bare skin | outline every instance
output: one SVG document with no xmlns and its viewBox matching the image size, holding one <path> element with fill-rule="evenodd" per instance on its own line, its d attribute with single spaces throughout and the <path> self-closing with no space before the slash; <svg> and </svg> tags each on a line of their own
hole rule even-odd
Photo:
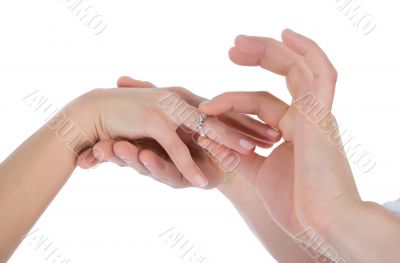
<svg viewBox="0 0 400 263">
<path fill-rule="evenodd" d="M 267 38 L 239 36 L 229 54 L 232 61 L 239 65 L 250 66 L 259 66 L 274 73 L 285 76 L 289 92 L 293 96 L 292 105 L 287 105 L 267 92 L 245 93 L 229 93 L 223 94 L 206 103 L 200 104 L 201 111 L 216 116 L 229 112 L 257 114 L 261 120 L 273 127 L 279 128 L 285 141 L 266 158 L 252 153 L 241 158 L 240 164 L 233 174 L 227 175 L 231 179 L 224 181 L 217 187 L 235 206 L 251 228 L 274 257 L 280 262 L 312 262 L 316 260 L 343 262 L 398 262 L 397 246 L 400 242 L 400 221 L 379 205 L 362 201 L 358 193 L 347 159 L 340 150 L 340 136 L 335 145 L 323 131 L 333 128 L 336 122 L 331 112 L 337 73 L 325 54 L 313 41 L 287 29 L 282 35 L 282 42 Z M 178 176 L 179 172 L 172 164 L 160 159 L 153 151 L 136 149 L 137 156 L 128 155 L 124 156 L 128 163 L 138 162 L 148 167 L 149 175 L 166 181 L 170 177 Z M 311 257 L 294 242 L 295 236 L 310 228 L 325 241 L 325 246 L 330 246 L 336 253 L 326 254 L 316 250 Z M 309 108 L 309 104 L 294 105 L 309 95 L 319 103 L 327 114 L 322 126 L 317 126 L 318 115 Z M 114 142 L 108 156 L 115 156 L 134 148 L 127 142 Z M 214 145 L 206 139 L 201 139 L 197 142 L 206 150 Z M 217 168 L 213 173 L 222 173 Z"/>
<path fill-rule="evenodd" d="M 312 41 L 291 31 L 283 31 L 282 42 L 267 38 L 239 36 L 230 52 L 231 59 L 239 65 L 259 66 L 286 77 L 289 91 L 293 99 L 292 105 L 287 105 L 267 92 L 245 93 L 226 93 L 200 105 L 202 98 L 197 98 L 183 89 L 172 90 L 147 88 L 139 91 L 135 88 L 91 91 L 71 103 L 63 109 L 64 118 L 56 118 L 35 133 L 0 165 L 0 209 L 5 216 L 0 217 L 0 261 L 6 261 L 19 243 L 61 188 L 75 168 L 77 154 L 83 152 L 77 163 L 86 168 L 97 162 L 88 162 L 91 156 L 103 161 L 110 160 L 122 165 L 142 168 L 143 172 L 174 187 L 186 187 L 190 185 L 209 188 L 216 186 L 228 197 L 265 246 L 279 262 L 313 262 L 312 258 L 295 243 L 294 236 L 311 227 L 337 252 L 335 260 L 340 258 L 341 262 L 398 262 L 397 245 L 400 241 L 400 224 L 398 219 L 377 204 L 361 201 L 347 160 L 338 147 L 330 141 L 315 122 L 317 118 L 306 103 L 299 107 L 294 104 L 309 94 L 320 103 L 328 114 L 323 129 L 334 127 L 336 122 L 331 113 L 336 76 L 336 71 L 320 48 Z M 159 109 L 157 102 L 171 94 L 183 97 L 188 106 L 198 113 L 197 106 L 204 112 L 216 116 L 207 120 L 207 124 L 220 133 L 224 141 L 213 141 L 207 138 L 199 138 L 196 143 L 209 152 L 199 151 L 193 158 L 189 153 L 197 147 L 178 131 L 183 124 Z M 234 149 L 241 155 L 240 163 L 233 172 L 226 173 L 216 164 L 212 149 L 217 146 Z M 85 140 L 78 140 L 72 149 L 61 139 L 67 120 L 72 120 L 86 136 Z M 285 141 L 267 157 L 260 156 L 252 152 L 255 145 L 270 147 L 280 136 L 259 136 L 262 130 L 265 135 L 275 131 L 269 127 L 279 128 Z M 164 159 L 156 149 L 151 147 L 144 149 L 130 142 L 142 138 L 152 138 L 163 148 L 171 160 Z M 245 117 L 246 113 L 257 114 L 264 124 L 252 121 Z M 318 259 L 330 260 L 321 254 Z M 153 125 L 145 126 L 150 118 Z M 94 147 L 100 155 L 90 147 L 98 141 Z M 226 115 L 236 117 L 237 122 Z"/>
<path fill-rule="evenodd" d="M 183 185 L 193 185 L 206 188 L 219 183 L 223 178 L 217 175 L 213 177 L 205 176 L 206 171 L 202 170 L 189 153 L 197 149 L 189 149 L 190 145 L 185 145 L 185 139 L 180 137 L 179 128 L 185 126 L 187 130 L 194 129 L 192 120 L 171 116 L 159 106 L 159 101 L 167 97 L 176 96 L 182 100 L 183 106 L 194 112 L 193 119 L 198 117 L 198 109 L 190 105 L 177 91 L 183 92 L 181 88 L 145 89 L 127 89 L 101 89 L 88 92 L 67 105 L 61 112 L 29 138 L 5 160 L 0 164 L 0 262 L 6 262 L 21 241 L 22 237 L 27 233 L 59 191 L 75 169 L 78 155 L 94 145 L 97 141 L 110 141 L 121 138 L 133 141 L 144 138 L 153 140 L 167 153 L 174 165 L 180 172 L 179 183 Z M 250 154 L 256 145 L 268 147 L 280 139 L 280 133 L 270 136 L 252 136 L 261 130 L 273 130 L 268 125 L 250 121 L 249 117 L 239 114 L 227 114 L 225 119 L 247 123 L 247 130 L 242 132 L 239 128 L 230 127 L 228 121 L 223 122 L 216 118 L 208 124 L 214 130 L 218 136 L 226 138 L 224 142 L 226 146 L 245 155 Z M 82 164 L 89 166 L 95 164 L 90 157 L 78 159 Z M 68 136 L 71 127 L 79 131 L 80 137 Z M 248 142 L 244 148 L 241 143 L 244 139 Z M 114 161 L 121 164 L 117 157 Z"/>
<path fill-rule="evenodd" d="M 358 193 L 347 158 L 340 149 L 340 137 L 335 127 L 337 123 L 331 112 L 337 73 L 325 54 L 312 40 L 286 29 L 282 35 L 283 44 L 267 38 L 249 37 L 238 38 L 236 47 L 231 50 L 231 57 L 240 65 L 258 65 L 286 76 L 289 91 L 293 98 L 293 102 L 287 110 L 281 112 L 279 106 L 272 104 L 282 104 L 268 92 L 262 96 L 257 93 L 229 93 L 220 95 L 199 107 L 203 112 L 216 115 L 230 111 L 235 112 L 256 114 L 264 121 L 272 125 L 270 118 L 272 108 L 279 109 L 271 114 L 280 116 L 278 124 L 285 142 L 276 148 L 269 157 L 264 160 L 257 173 L 247 176 L 266 206 L 273 219 L 286 233 L 293 236 L 309 228 L 315 230 L 334 251 L 330 256 L 340 262 L 398 262 L 399 253 L 397 247 L 400 241 L 400 221 L 380 205 L 362 201 Z M 285 62 L 280 69 L 270 62 L 271 50 L 275 44 L 287 52 L 280 60 Z M 308 102 L 304 103 L 304 98 L 311 98 L 319 102 L 318 111 L 312 108 L 313 103 Z M 237 103 L 239 98 L 243 101 L 252 101 L 251 104 Z M 320 118 L 320 108 L 324 109 L 325 118 Z M 286 197 L 282 199 L 282 192 Z"/>
</svg>

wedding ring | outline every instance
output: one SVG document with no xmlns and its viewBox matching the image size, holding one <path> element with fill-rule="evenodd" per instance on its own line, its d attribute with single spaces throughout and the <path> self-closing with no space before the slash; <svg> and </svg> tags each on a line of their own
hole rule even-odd
<svg viewBox="0 0 400 263">
<path fill-rule="evenodd" d="M 204 137 L 206 136 L 203 126 L 204 121 L 208 118 L 208 115 L 203 113 L 202 112 L 199 116 L 199 117 L 196 121 L 196 128 L 198 132 L 200 135 L 200 136 Z"/>
</svg>

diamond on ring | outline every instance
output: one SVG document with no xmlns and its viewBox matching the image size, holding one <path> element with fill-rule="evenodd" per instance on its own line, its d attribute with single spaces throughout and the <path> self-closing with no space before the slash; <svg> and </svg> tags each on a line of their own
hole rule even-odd
<svg viewBox="0 0 400 263">
<path fill-rule="evenodd" d="M 200 136 L 204 137 L 206 136 L 203 126 L 202 126 L 204 122 L 208 117 L 208 115 L 203 113 L 199 115 L 199 117 L 196 122 L 196 128 L 200 135 Z"/>
</svg>

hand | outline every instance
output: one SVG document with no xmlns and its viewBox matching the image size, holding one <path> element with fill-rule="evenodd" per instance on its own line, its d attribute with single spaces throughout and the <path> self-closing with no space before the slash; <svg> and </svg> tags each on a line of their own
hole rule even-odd
<svg viewBox="0 0 400 263">
<path fill-rule="evenodd" d="M 260 119 L 273 127 L 277 127 L 282 132 L 282 136 L 286 141 L 280 145 L 266 158 L 259 165 L 255 173 L 250 172 L 245 176 L 256 189 L 274 220 L 287 232 L 292 235 L 297 234 L 307 227 L 312 226 L 317 229 L 326 229 L 332 223 L 335 213 L 343 213 L 354 208 L 360 201 L 348 162 L 344 154 L 340 150 L 340 146 L 332 144 L 325 132 L 333 130 L 336 123 L 330 112 L 332 103 L 336 78 L 336 72 L 324 53 L 313 41 L 290 30 L 285 30 L 282 35 L 283 43 L 270 38 L 239 36 L 235 42 L 235 46 L 230 51 L 230 58 L 239 65 L 258 66 L 286 77 L 288 88 L 293 100 L 290 106 L 267 92 L 255 92 L 251 93 L 241 92 L 225 93 L 199 106 L 200 110 L 206 114 L 217 115 L 229 112 L 257 114 Z M 319 103 L 317 111 L 323 108 L 327 116 L 323 121 L 322 129 L 316 124 L 315 102 Z M 341 138 L 335 132 L 334 137 Z"/>
<path fill-rule="evenodd" d="M 128 165 L 143 174 L 151 174 L 153 178 L 168 184 L 176 188 L 191 186 L 194 185 L 186 180 L 174 164 L 163 158 L 164 149 L 152 140 L 136 140 L 132 143 L 121 139 L 103 139 L 95 145 L 93 149 L 88 149 L 79 156 L 77 164 L 83 168 L 88 168 L 94 166 L 97 160 L 104 161 L 112 161 L 120 165 Z M 262 147 L 267 148 L 280 139 L 280 133 L 268 126 L 245 115 L 233 114 L 227 114 L 218 119 L 207 119 L 205 123 L 207 130 L 213 130 L 213 139 L 225 145 L 243 153 L 248 154 L 249 150 L 244 149 L 240 143 L 244 140 L 248 141 L 253 145 L 249 148 L 254 148 L 253 144 Z M 193 140 L 191 136 L 181 128 L 177 128 L 177 133 L 182 140 L 187 144 L 196 162 L 200 167 L 207 174 L 209 182 L 207 188 L 213 187 L 219 184 L 225 174 L 224 169 L 221 169 L 220 164 L 211 161 L 207 154 L 203 153 Z M 128 77 L 122 77 L 118 82 L 118 86 L 122 88 L 132 87 L 144 89 L 150 89 L 155 87 L 152 83 L 135 80 Z M 168 88 L 168 90 L 176 93 L 186 101 L 195 107 L 204 99 L 197 96 L 182 88 Z M 221 146 L 225 153 L 230 150 Z M 95 153 L 97 158 L 94 158 L 93 153 Z"/>
</svg>

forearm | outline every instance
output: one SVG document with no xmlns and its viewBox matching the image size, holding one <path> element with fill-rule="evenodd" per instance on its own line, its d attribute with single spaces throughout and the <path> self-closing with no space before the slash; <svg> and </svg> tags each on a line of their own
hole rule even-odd
<svg viewBox="0 0 400 263">
<path fill-rule="evenodd" d="M 343 258 L 347 262 L 364 262 L 366 263 L 383 262 L 392 263 L 399 262 L 400 253 L 398 247 L 400 243 L 400 219 L 393 215 L 380 205 L 369 202 L 365 202 L 352 206 L 351 211 L 332 215 L 332 220 L 319 230 L 328 244 L 337 251 L 339 257 Z"/>
<path fill-rule="evenodd" d="M 302 250 L 300 246 L 275 223 L 266 209 L 263 203 L 254 189 L 242 176 L 236 176 L 233 180 L 229 181 L 218 187 L 218 188 L 233 204 L 254 234 L 255 234 L 272 256 L 279 262 L 288 262 L 309 263 L 314 261 L 311 258 L 306 252 Z"/>
<path fill-rule="evenodd" d="M 68 144 L 62 132 L 66 132 L 66 120 L 72 120 L 69 114 L 65 114 L 63 119 L 56 119 L 41 128 L 14 151 L 0 166 L 0 262 L 5 262 L 21 241 L 22 238 L 29 230 L 46 208 L 68 179 L 75 167 L 76 151 L 83 146 L 78 140 L 76 145 Z"/>
</svg>

